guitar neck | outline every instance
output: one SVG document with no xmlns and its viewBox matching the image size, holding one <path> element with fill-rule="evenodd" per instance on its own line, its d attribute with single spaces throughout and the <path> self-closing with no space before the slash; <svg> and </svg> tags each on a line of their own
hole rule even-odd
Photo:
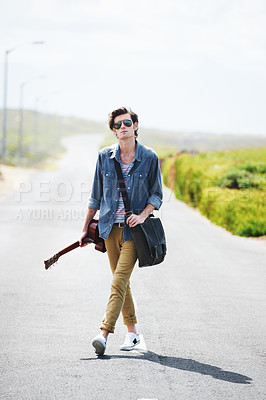
<svg viewBox="0 0 266 400">
<path fill-rule="evenodd" d="M 63 249 L 57 253 L 58 258 L 63 255 L 75 249 L 80 246 L 79 241 L 77 241 L 75 242 Z M 88 237 L 85 237 L 83 240 L 83 244 L 89 243 L 93 243 L 93 240 Z"/>
<path fill-rule="evenodd" d="M 73 243 L 60 251 L 59 252 L 58 254 L 57 252 L 58 257 L 59 257 L 73 250 L 78 247 L 79 247 L 79 241 L 77 241 Z"/>
<path fill-rule="evenodd" d="M 92 220 L 89 225 L 88 230 L 86 237 L 84 237 L 82 241 L 82 245 L 90 243 L 94 243 L 95 245 L 95 249 L 102 252 L 106 252 L 106 250 L 104 242 L 99 236 L 98 229 L 98 220 L 92 219 Z M 63 255 L 79 247 L 80 245 L 79 241 L 76 241 L 52 256 L 52 257 L 44 261 L 45 267 L 45 269 L 47 269 L 52 265 Z"/>
</svg>

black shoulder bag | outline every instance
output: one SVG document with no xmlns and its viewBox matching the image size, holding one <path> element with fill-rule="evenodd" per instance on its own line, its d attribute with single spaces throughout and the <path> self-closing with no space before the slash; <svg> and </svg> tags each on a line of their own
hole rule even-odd
<svg viewBox="0 0 266 400">
<path fill-rule="evenodd" d="M 166 253 L 166 244 L 165 235 L 161 220 L 151 214 L 142 224 L 139 224 L 135 227 L 130 228 L 131 230 L 135 246 L 139 262 L 139 267 L 152 266 L 160 263 L 164 260 Z M 126 214 L 127 219 L 132 213 L 128 196 L 124 181 L 120 164 L 116 159 L 114 159 L 116 172 L 117 173 L 119 189 L 122 195 L 123 200 Z"/>
</svg>

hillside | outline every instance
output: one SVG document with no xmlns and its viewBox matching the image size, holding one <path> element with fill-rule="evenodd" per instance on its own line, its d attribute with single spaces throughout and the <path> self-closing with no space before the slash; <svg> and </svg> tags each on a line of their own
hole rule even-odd
<svg viewBox="0 0 266 400">
<path fill-rule="evenodd" d="M 7 149 L 6 162 L 17 165 L 17 164 L 32 165 L 34 162 L 44 158 L 51 154 L 51 148 L 55 152 L 62 151 L 60 140 L 62 136 L 78 133 L 105 133 L 105 139 L 102 146 L 114 143 L 116 139 L 104 121 L 93 121 L 70 116 L 64 116 L 42 113 L 31 110 L 24 110 L 23 115 L 23 137 L 19 143 L 21 122 L 21 115 L 17 109 L 9 109 L 7 113 Z M 242 148 L 261 147 L 266 145 L 266 136 L 252 135 L 237 135 L 190 132 L 168 131 L 153 129 L 142 128 L 140 123 L 139 136 L 139 140 L 143 143 L 154 148 L 161 157 L 165 157 L 168 154 L 183 151 L 205 152 L 212 151 L 219 151 Z M 0 111 L 0 122 L 2 127 L 2 114 Z"/>
<path fill-rule="evenodd" d="M 103 122 L 91 121 L 84 119 L 68 116 L 62 116 L 54 114 L 47 114 L 29 110 L 23 110 L 23 120 L 18 109 L 7 109 L 7 116 L 6 151 L 5 162 L 12 165 L 21 165 L 32 166 L 49 156 L 63 151 L 60 141 L 63 136 L 78 133 L 102 133 L 108 130 Z M 0 112 L 0 122 L 2 128 L 2 112 Z"/>
<path fill-rule="evenodd" d="M 265 136 L 257 135 L 251 135 L 217 134 L 211 133 L 167 131 L 163 132 L 159 130 L 150 129 L 141 129 L 140 137 L 150 145 L 159 142 L 164 145 L 177 147 L 179 151 L 195 151 L 199 152 L 212 151 L 221 151 L 241 148 L 243 149 L 253 147 L 261 147 L 266 145 L 266 132 Z"/>
</svg>

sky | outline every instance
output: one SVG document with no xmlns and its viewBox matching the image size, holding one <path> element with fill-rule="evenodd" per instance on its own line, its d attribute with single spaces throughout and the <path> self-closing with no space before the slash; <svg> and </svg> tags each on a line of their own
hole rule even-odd
<svg viewBox="0 0 266 400">
<path fill-rule="evenodd" d="M 140 127 L 180 131 L 266 135 L 266 0 L 131 0 L 2 0 L 0 18 L 0 82 L 1 108 L 3 103 L 3 84 L 5 51 L 16 48 L 8 54 L 8 107 L 18 108 L 23 87 L 23 102 L 25 108 L 62 115 L 68 115 L 106 122 L 109 111 L 122 106 L 129 107 L 139 115 Z M 33 41 L 44 41 L 42 45 L 33 45 Z"/>
</svg>

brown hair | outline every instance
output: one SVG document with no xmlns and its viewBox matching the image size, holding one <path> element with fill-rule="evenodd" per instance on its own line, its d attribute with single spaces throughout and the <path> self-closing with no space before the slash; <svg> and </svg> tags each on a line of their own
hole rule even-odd
<svg viewBox="0 0 266 400">
<path fill-rule="evenodd" d="M 108 116 L 108 121 L 109 127 L 112 131 L 114 127 L 114 121 L 117 116 L 125 114 L 130 114 L 133 124 L 137 122 L 138 122 L 138 115 L 131 110 L 132 109 L 128 109 L 125 107 L 121 107 L 111 112 Z M 138 135 L 138 127 L 135 131 L 134 129 L 135 137 L 139 136 Z"/>
</svg>

